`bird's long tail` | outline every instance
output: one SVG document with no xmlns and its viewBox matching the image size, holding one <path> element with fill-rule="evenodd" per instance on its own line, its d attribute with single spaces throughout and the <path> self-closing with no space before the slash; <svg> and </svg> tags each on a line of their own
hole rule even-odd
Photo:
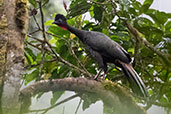
<svg viewBox="0 0 171 114">
<path fill-rule="evenodd" d="M 146 87 L 141 79 L 134 69 L 131 64 L 128 64 L 121 62 L 120 63 L 122 67 L 123 72 L 124 72 L 128 79 L 128 81 L 129 81 L 133 91 L 134 92 L 139 95 L 147 98 L 149 96 L 147 91 Z"/>
</svg>

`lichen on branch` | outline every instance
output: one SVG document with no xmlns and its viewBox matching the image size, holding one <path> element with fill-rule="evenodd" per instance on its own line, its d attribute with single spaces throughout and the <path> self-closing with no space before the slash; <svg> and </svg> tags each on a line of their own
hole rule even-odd
<svg viewBox="0 0 171 114">
<path fill-rule="evenodd" d="M 25 32 L 26 27 L 28 24 L 27 19 L 28 21 L 27 17 L 28 19 L 28 0 L 18 0 L 16 1 L 15 10 L 15 21 L 17 25 L 17 27 L 21 30 L 23 31 L 21 32 Z"/>
</svg>

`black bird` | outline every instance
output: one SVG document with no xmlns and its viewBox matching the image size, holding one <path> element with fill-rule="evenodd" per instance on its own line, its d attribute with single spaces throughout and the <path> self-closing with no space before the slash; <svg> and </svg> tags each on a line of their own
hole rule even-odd
<svg viewBox="0 0 171 114">
<path fill-rule="evenodd" d="M 93 58 L 97 61 L 99 68 L 100 69 L 104 71 L 104 75 L 107 71 L 107 63 L 113 63 L 117 66 L 121 68 L 125 74 L 134 92 L 141 96 L 146 97 L 148 97 L 148 93 L 144 84 L 137 73 L 136 72 L 133 68 L 131 64 L 131 60 L 132 61 L 128 53 L 117 43 L 104 34 L 99 32 L 91 31 L 80 30 L 71 26 L 67 24 L 67 20 L 66 19 L 63 15 L 59 14 L 57 14 L 53 23 L 57 25 L 65 30 L 67 30 L 76 35 L 82 42 Z"/>
</svg>

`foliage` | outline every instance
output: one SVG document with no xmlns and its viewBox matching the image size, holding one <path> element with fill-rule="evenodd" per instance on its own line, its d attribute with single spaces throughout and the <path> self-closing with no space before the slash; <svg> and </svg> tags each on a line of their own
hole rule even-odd
<svg viewBox="0 0 171 114">
<path fill-rule="evenodd" d="M 171 102 L 171 66 L 168 62 L 166 63 L 164 59 L 167 58 L 171 58 L 171 14 L 154 9 L 149 8 L 153 2 L 153 0 L 145 0 L 143 4 L 142 4 L 136 0 L 89 0 L 91 1 L 83 0 L 72 0 L 67 16 L 68 20 L 66 21 L 72 26 L 86 30 L 92 30 L 102 32 L 107 35 L 113 40 L 117 42 L 121 45 L 128 51 L 131 56 L 135 58 L 135 69 L 140 75 L 143 81 L 147 87 L 149 92 L 151 101 L 147 107 L 149 108 L 152 104 L 159 105 L 165 107 L 169 107 Z M 78 69 L 82 69 L 86 72 L 89 72 L 90 74 L 95 75 L 98 67 L 96 62 L 87 54 L 85 49 L 83 45 L 78 38 L 77 38 L 72 34 L 62 29 L 57 26 L 52 24 L 53 18 L 43 23 L 48 29 L 47 31 L 43 31 L 42 34 L 46 34 L 46 38 L 47 38 L 50 45 L 45 44 L 44 39 L 37 39 L 33 32 L 29 34 L 26 40 L 25 51 L 25 57 L 27 73 L 23 77 L 25 80 L 25 84 L 27 84 L 31 81 L 35 80 L 36 81 L 41 80 L 62 78 L 69 77 L 78 77 L 83 75 L 88 78 L 90 75 Z M 141 37 L 149 42 L 152 48 L 150 48 L 141 41 L 137 40 L 135 35 L 131 33 L 125 24 L 125 22 L 132 24 L 139 32 Z M 123 74 L 113 65 L 109 65 L 109 71 L 107 75 L 107 79 L 112 80 L 116 80 Z M 36 9 L 40 7 L 35 0 L 29 0 L 33 7 Z M 52 105 L 59 98 L 62 93 L 58 93 L 56 98 L 54 92 L 54 97 L 51 101 Z M 89 13 L 92 19 L 96 21 L 84 20 L 85 13 Z M 127 85 L 122 77 L 121 81 L 122 81 L 121 85 Z M 70 65 L 62 61 L 60 58 L 62 58 L 66 61 L 73 65 Z M 39 32 L 43 30 L 43 26 L 41 27 L 37 27 Z M 84 109 L 88 107 L 86 102 L 83 106 Z M 162 53 L 163 57 L 159 55 L 156 52 Z M 44 1 L 48 5 L 48 1 L 44 0 L 42 3 L 43 5 Z M 32 15 L 33 19 L 38 15 Z M 42 8 L 46 11 L 46 6 Z M 142 102 L 142 100 L 138 100 L 138 102 Z M 61 57 L 57 57 L 58 54 Z M 92 103 L 88 103 L 89 105 Z"/>
</svg>

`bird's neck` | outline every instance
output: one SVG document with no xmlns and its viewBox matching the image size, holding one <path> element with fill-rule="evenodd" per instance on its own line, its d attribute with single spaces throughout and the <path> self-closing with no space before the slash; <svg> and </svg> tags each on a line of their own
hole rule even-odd
<svg viewBox="0 0 171 114">
<path fill-rule="evenodd" d="M 68 30 L 72 33 L 76 35 L 81 41 L 85 41 L 84 40 L 85 36 L 84 38 L 85 31 L 83 30 L 78 29 L 71 26 L 67 24 L 67 30 Z"/>
</svg>

